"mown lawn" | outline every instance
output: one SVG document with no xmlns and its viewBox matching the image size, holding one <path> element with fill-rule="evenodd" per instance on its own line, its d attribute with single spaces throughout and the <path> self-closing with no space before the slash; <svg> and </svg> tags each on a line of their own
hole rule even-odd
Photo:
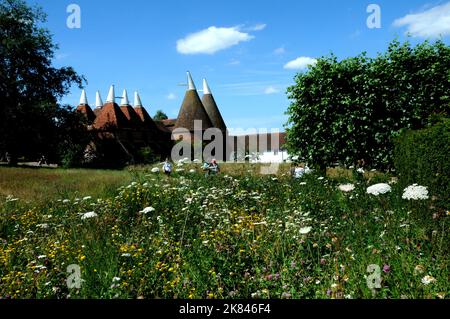
<svg viewBox="0 0 450 319">
<path fill-rule="evenodd" d="M 13 169 L 0 169 L 0 297 L 5 298 L 327 298 L 448 298 L 450 294 L 449 275 L 449 231 L 450 217 L 447 211 L 435 209 L 431 194 L 424 200 L 402 200 L 403 188 L 393 182 L 389 192 L 376 196 L 367 193 L 367 187 L 378 182 L 392 182 L 384 174 L 354 179 L 351 175 L 330 178 L 314 174 L 298 179 L 291 179 L 285 166 L 276 177 L 255 174 L 259 168 L 251 165 L 239 167 L 236 171 L 225 165 L 223 175 L 206 178 L 197 165 L 184 166 L 170 178 L 150 172 L 150 168 L 135 168 L 123 171 L 43 170 L 17 171 Z M 82 281 L 79 288 L 67 284 L 69 264 L 79 266 Z M 346 192 L 339 189 L 339 184 L 351 182 L 355 189 Z M 376 270 L 368 273 L 369 266 Z"/>
<path fill-rule="evenodd" d="M 132 181 L 132 175 L 127 170 L 121 171 L 116 171 L 73 169 L 66 170 L 62 169 L 28 168 L 10 168 L 4 166 L 0 168 L 0 198 L 11 195 L 24 201 L 33 202 L 42 202 L 64 198 L 68 198 L 83 197 L 88 195 L 95 196 L 101 196 L 114 193 L 113 192 L 119 187 Z"/>
</svg>

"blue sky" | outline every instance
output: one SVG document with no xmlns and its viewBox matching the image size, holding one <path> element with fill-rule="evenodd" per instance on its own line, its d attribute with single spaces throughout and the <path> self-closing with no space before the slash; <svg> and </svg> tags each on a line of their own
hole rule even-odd
<svg viewBox="0 0 450 319">
<path fill-rule="evenodd" d="M 450 26 L 450 2 L 410 0 L 380 1 L 344 0 L 340 1 L 264 0 L 188 1 L 106 0 L 36 1 L 28 0 L 29 3 L 41 5 L 48 16 L 47 27 L 60 47 L 53 62 L 57 66 L 71 65 L 88 80 L 86 88 L 90 105 L 95 105 L 95 91 L 100 89 L 104 102 L 110 85 L 115 84 L 117 97 L 125 87 L 131 99 L 137 89 L 144 105 L 152 116 L 157 109 L 162 109 L 172 118 L 177 116 L 186 88 L 178 84 L 186 82 L 186 70 L 191 72 L 198 89 L 201 89 L 202 77 L 207 79 L 227 125 L 231 128 L 282 128 L 287 118 L 285 112 L 289 104 L 285 93 L 297 72 L 303 72 L 306 63 L 313 63 L 314 59 L 332 52 L 340 58 L 354 56 L 365 50 L 371 55 L 385 50 L 388 43 L 396 37 L 403 41 L 408 31 L 412 34 L 411 40 L 414 44 L 428 38 L 434 39 L 440 36 L 449 44 Z M 81 10 L 81 28 L 67 28 L 67 7 L 74 2 Z M 381 28 L 369 29 L 366 21 L 373 12 L 366 12 L 369 4 L 377 4 L 381 10 Z M 73 86 L 71 93 L 61 102 L 78 105 L 80 90 Z"/>
</svg>

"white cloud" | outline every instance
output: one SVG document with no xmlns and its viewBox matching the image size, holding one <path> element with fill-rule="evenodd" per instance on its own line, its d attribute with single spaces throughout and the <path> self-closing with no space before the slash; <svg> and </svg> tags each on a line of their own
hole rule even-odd
<svg viewBox="0 0 450 319">
<path fill-rule="evenodd" d="M 265 29 L 267 25 L 265 24 L 257 24 L 254 26 L 249 28 L 250 31 L 260 31 Z"/>
<path fill-rule="evenodd" d="M 280 47 L 274 50 L 274 54 L 279 55 L 283 54 L 285 53 L 285 49 L 284 47 Z"/>
<path fill-rule="evenodd" d="M 272 94 L 281 92 L 285 88 L 289 86 L 289 84 L 277 83 L 273 81 L 255 81 L 251 82 L 241 82 L 224 84 L 220 85 L 221 90 L 224 95 L 233 96 L 259 96 L 262 94 Z M 276 92 L 273 91 L 276 90 Z"/>
<path fill-rule="evenodd" d="M 178 97 L 173 93 L 170 93 L 167 97 L 168 100 L 174 100 Z"/>
<path fill-rule="evenodd" d="M 315 65 L 317 62 L 317 60 L 313 58 L 309 57 L 299 57 L 296 59 L 291 61 L 284 65 L 284 68 L 287 69 L 296 70 L 305 69 L 309 66 L 307 65 Z"/>
<path fill-rule="evenodd" d="M 393 25 L 396 27 L 400 27 L 407 26 L 407 33 L 408 33 L 415 37 L 434 37 L 450 35 L 450 1 L 445 4 L 437 6 L 420 13 L 407 15 L 394 21 Z"/>
<path fill-rule="evenodd" d="M 227 64 L 230 65 L 239 65 L 240 63 L 240 61 L 235 59 L 233 59 Z"/>
<path fill-rule="evenodd" d="M 265 88 L 264 93 L 268 95 L 273 94 L 279 93 L 280 92 L 279 89 L 278 89 L 273 86 L 267 86 L 269 87 Z"/>
<path fill-rule="evenodd" d="M 252 40 L 255 37 L 245 32 L 241 32 L 238 27 L 232 27 L 228 28 L 211 26 L 211 27 L 189 35 L 184 38 L 177 41 L 177 51 L 182 54 L 213 54 L 218 51 L 223 50 L 243 42 Z"/>
</svg>

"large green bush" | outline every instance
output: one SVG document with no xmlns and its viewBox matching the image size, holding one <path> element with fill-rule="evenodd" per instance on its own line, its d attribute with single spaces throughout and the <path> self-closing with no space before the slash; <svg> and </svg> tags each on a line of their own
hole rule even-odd
<svg viewBox="0 0 450 319">
<path fill-rule="evenodd" d="M 410 130 L 405 132 L 395 139 L 394 158 L 394 163 L 401 182 L 404 185 L 416 183 L 428 187 L 431 195 L 437 196 L 440 202 L 448 206 L 449 202 L 450 180 L 450 119 L 447 119 L 442 122 L 428 128 L 420 130 Z"/>
<path fill-rule="evenodd" d="M 287 124 L 288 146 L 290 153 L 322 167 L 338 162 L 347 166 L 357 164 L 358 160 L 363 160 L 370 167 L 384 169 L 392 167 L 393 139 L 404 129 L 420 129 L 426 127 L 430 115 L 440 113 L 448 116 L 450 101 L 450 47 L 441 41 L 433 43 L 425 42 L 414 47 L 408 43 L 402 44 L 395 40 L 388 46 L 388 51 L 373 58 L 364 54 L 339 61 L 334 55 L 320 58 L 307 72 L 298 74 L 295 78 L 295 84 L 288 89 L 288 97 L 292 101 L 288 110 L 289 120 Z"/>
</svg>

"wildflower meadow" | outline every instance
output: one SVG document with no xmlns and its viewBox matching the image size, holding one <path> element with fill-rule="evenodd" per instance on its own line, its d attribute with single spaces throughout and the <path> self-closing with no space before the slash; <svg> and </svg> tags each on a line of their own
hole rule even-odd
<svg viewBox="0 0 450 319">
<path fill-rule="evenodd" d="M 292 179 L 287 168 L 274 175 L 261 175 L 248 172 L 228 173 L 205 177 L 198 164 L 181 167 L 169 177 L 152 167 L 132 171 L 122 186 L 94 194 L 75 192 L 70 196 L 36 202 L 11 195 L 0 199 L 0 298 L 158 298 L 227 299 L 231 298 L 276 299 L 436 298 L 444 299 L 450 296 L 449 271 L 449 211 L 434 207 L 433 197 L 423 185 L 411 185 L 406 189 L 385 173 L 367 177 L 355 172 L 347 176 L 322 176 L 316 172 Z"/>
</svg>

